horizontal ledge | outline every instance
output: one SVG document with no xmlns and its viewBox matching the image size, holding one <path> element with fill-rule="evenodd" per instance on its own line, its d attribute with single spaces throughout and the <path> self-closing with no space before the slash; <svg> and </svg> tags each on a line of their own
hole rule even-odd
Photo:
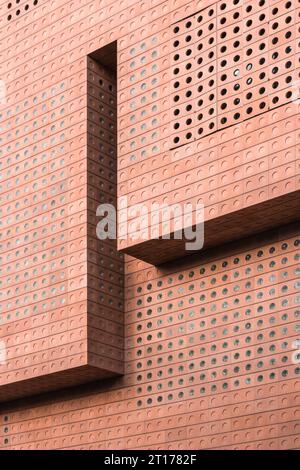
<svg viewBox="0 0 300 470">
<path fill-rule="evenodd" d="M 300 220 L 300 189 L 299 190 L 235 211 L 225 215 L 216 217 L 204 223 L 204 245 L 201 251 L 186 250 L 186 239 L 179 240 L 172 238 L 174 233 L 170 234 L 170 239 L 150 239 L 124 248 L 119 251 L 153 265 L 158 265 L 196 253 L 198 253 L 209 248 L 234 241 L 242 238 L 275 228 L 281 225 L 286 225 Z"/>
</svg>

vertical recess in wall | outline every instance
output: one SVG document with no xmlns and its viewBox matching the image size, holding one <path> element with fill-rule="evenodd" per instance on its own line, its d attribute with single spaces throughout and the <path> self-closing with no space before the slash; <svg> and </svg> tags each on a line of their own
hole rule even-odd
<svg viewBox="0 0 300 470">
<path fill-rule="evenodd" d="M 123 367 L 123 255 L 118 253 L 115 239 L 99 240 L 96 234 L 96 226 L 101 219 L 96 216 L 97 207 L 101 204 L 110 204 L 116 207 L 117 199 L 117 123 L 116 52 L 116 43 L 112 43 L 91 54 L 87 59 L 88 86 L 87 101 L 87 131 L 88 135 L 87 158 L 87 186 L 88 222 L 87 226 L 88 236 L 88 309 L 89 313 L 88 332 L 89 344 L 88 351 L 90 364 L 106 368 L 117 373 L 122 373 Z"/>
</svg>

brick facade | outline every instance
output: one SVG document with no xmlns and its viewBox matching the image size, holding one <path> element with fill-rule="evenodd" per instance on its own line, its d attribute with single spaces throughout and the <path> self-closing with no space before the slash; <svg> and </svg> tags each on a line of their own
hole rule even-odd
<svg viewBox="0 0 300 470">
<path fill-rule="evenodd" d="M 0 162 L 0 421 L 1 449 L 300 449 L 299 418 L 299 272 L 299 1 L 262 0 L 194 1 L 182 0 L 80 0 L 63 2 L 59 0 L 0 1 L 0 113 L 1 139 Z M 161 239 L 184 226 L 174 215 L 170 225 L 158 219 L 159 240 L 148 233 L 138 236 L 134 206 L 141 203 L 152 212 L 152 204 L 204 204 L 204 249 L 191 254 L 186 251 L 184 240 Z M 96 237 L 97 209 L 100 203 L 118 205 L 119 235 L 122 230 L 123 206 L 118 202 L 126 197 L 129 210 L 129 233 L 126 239 L 100 240 Z M 184 224 L 194 227 L 194 209 Z"/>
</svg>

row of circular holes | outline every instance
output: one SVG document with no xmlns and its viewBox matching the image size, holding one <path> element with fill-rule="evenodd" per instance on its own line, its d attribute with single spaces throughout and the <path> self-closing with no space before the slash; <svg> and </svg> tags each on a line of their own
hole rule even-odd
<svg viewBox="0 0 300 470">
<path fill-rule="evenodd" d="M 187 49 L 184 54 L 188 57 L 193 54 L 193 49 Z M 248 34 L 245 39 L 248 42 L 252 41 L 253 37 L 252 34 Z M 215 42 L 214 37 L 210 37 L 208 43 L 211 47 Z M 241 44 L 239 40 L 238 40 L 233 43 L 234 48 L 240 47 Z M 266 32 L 265 28 L 262 28 L 259 32 L 259 36 L 263 36 Z M 220 50 L 221 53 L 225 53 L 227 50 L 227 46 L 222 46 Z M 290 32 L 285 33 L 285 38 L 288 39 L 292 36 L 292 32 L 288 31 Z M 274 37 L 276 38 L 272 38 L 272 44 L 275 46 L 278 42 L 278 38 Z M 201 51 L 203 47 L 203 43 L 199 43 L 197 47 L 197 51 Z M 233 31 L 236 35 L 240 31 L 240 27 L 235 27 Z M 180 57 L 178 53 L 173 56 L 174 61 L 178 61 Z M 173 43 L 174 48 L 178 47 L 180 44 L 178 40 Z M 266 45 L 265 43 L 262 43 L 259 48 L 261 50 L 265 49 Z M 222 40 L 226 37 L 227 33 L 225 32 L 220 35 Z M 278 23 L 274 23 L 273 27 L 274 31 L 279 26 Z M 247 52 L 248 57 L 252 52 L 252 50 L 250 47 Z M 288 19 L 292 19 L 289 16 L 286 20 L 287 25 L 288 23 Z M 188 35 L 187 38 L 191 38 Z"/>
<path fill-rule="evenodd" d="M 278 104 L 279 98 L 274 96 L 272 100 L 273 104 Z M 286 98 L 289 99 L 292 97 L 292 91 L 288 91 L 286 94 Z M 192 138 L 192 133 L 189 131 L 186 135 L 186 139 L 189 140 Z M 288 61 L 285 65 L 287 69 L 292 66 L 292 62 Z M 264 110 L 267 104 L 263 102 L 260 105 L 260 109 Z M 246 111 L 248 115 L 253 112 L 253 108 L 249 107 Z M 237 121 L 240 117 L 240 113 L 236 113 L 233 118 Z M 221 120 L 221 124 L 226 124 L 228 118 L 224 117 Z M 212 130 L 216 126 L 213 122 L 209 124 L 209 129 Z M 278 67 L 274 67 L 271 72 L 275 74 L 278 72 Z M 186 122 L 187 126 L 188 125 L 192 124 L 192 121 L 189 117 Z M 249 86 L 252 82 L 252 78 L 251 77 L 246 81 Z M 226 80 L 227 76 L 225 74 L 221 76 L 221 80 Z M 276 82 L 272 85 L 274 89 L 278 87 L 278 82 Z M 177 137 L 174 138 L 174 143 L 178 143 L 180 139 Z M 203 134 L 203 130 L 201 127 L 198 131 L 199 135 Z M 265 79 L 265 74 L 263 73 L 260 75 L 260 79 Z M 292 77 L 287 77 L 286 82 L 289 83 L 292 79 Z M 291 52 L 291 48 L 287 46 L 286 53 Z M 214 109 L 212 107 L 209 111 L 211 115 L 214 113 Z M 177 122 L 174 126 L 175 130 L 179 128 L 179 125 Z M 273 53 L 273 59 L 275 59 L 278 53 Z M 286 37 L 290 37 L 291 32 L 286 33 Z M 226 89 L 222 90 L 222 95 L 226 94 Z M 265 90 L 263 87 L 260 91 L 261 95 Z M 236 83 L 235 88 L 240 87 L 240 85 Z M 248 55 L 251 55 L 252 49 L 249 54 L 247 50 Z M 200 119 L 204 118 L 200 114 Z M 252 99 L 250 94 L 250 98 L 247 97 L 247 99 Z M 247 68 L 251 70 L 250 66 Z M 213 72 L 213 65 L 212 70 Z M 175 86 L 176 88 L 176 81 Z M 175 99 L 176 102 L 176 96 Z"/>
<path fill-rule="evenodd" d="M 276 380 L 276 373 L 272 371 L 269 375 L 269 380 Z M 282 378 L 288 377 L 288 370 L 283 370 L 280 374 Z M 264 381 L 264 375 L 260 374 L 257 378 L 257 382 L 260 383 Z M 177 393 L 179 399 L 183 399 L 185 395 L 185 392 L 181 391 Z M 207 392 L 206 387 L 200 387 L 200 394 L 203 395 Z M 211 392 L 217 392 L 218 388 L 216 384 L 211 386 Z M 226 381 L 222 385 L 222 390 L 227 390 L 229 385 Z M 233 385 L 236 387 L 239 387 L 241 383 L 240 380 L 235 380 Z M 147 405 L 151 405 L 154 401 L 151 397 L 146 400 Z M 251 378 L 246 378 L 244 382 L 247 385 L 251 385 Z M 296 375 L 300 375 L 300 367 L 296 367 L 294 371 Z M 170 393 L 167 398 L 170 402 L 174 398 L 174 394 Z M 192 388 L 189 392 L 189 397 L 195 396 L 195 392 Z M 163 402 L 163 396 L 157 397 L 157 402 Z M 142 400 L 138 400 L 137 404 L 140 408 L 143 404 Z M 179 379 L 178 384 L 183 386 L 184 382 L 183 379 Z M 194 381 L 194 377 L 190 377 L 190 382 Z"/>
<path fill-rule="evenodd" d="M 276 246 L 272 246 L 268 250 L 264 250 L 260 249 L 256 254 L 255 257 L 262 258 L 266 253 L 272 255 L 276 253 Z M 254 258 L 254 255 L 248 254 L 242 257 L 235 257 L 233 261 L 233 265 L 237 265 L 244 261 L 248 262 L 249 261 Z M 283 242 L 279 248 L 283 251 L 287 250 L 289 247 L 289 243 Z M 213 273 L 217 270 L 217 264 L 213 263 L 210 267 L 209 271 Z M 208 270 L 204 267 L 199 269 L 199 274 L 203 275 L 207 274 Z M 298 247 L 300 246 L 300 239 L 296 239 L 293 243 L 293 246 Z M 166 281 L 169 286 L 174 282 L 175 278 L 169 277 L 167 281 Z M 159 288 L 163 286 L 163 281 L 159 279 L 155 285 Z M 221 265 L 223 269 L 228 268 L 228 261 L 223 261 Z M 195 275 L 195 271 L 193 270 L 188 273 L 188 278 L 193 278 Z M 178 281 L 182 281 L 184 278 L 184 274 L 178 274 Z M 153 287 L 153 283 L 148 283 L 146 287 L 150 291 Z M 136 289 L 137 293 L 141 293 L 143 289 L 142 289 L 141 285 Z"/>
<path fill-rule="evenodd" d="M 278 12 L 279 11 L 278 7 L 274 7 L 271 12 L 274 17 Z M 290 1 L 286 2 L 285 7 L 287 10 L 292 7 L 292 3 L 293 2 Z M 246 10 L 247 13 L 250 13 L 252 11 L 253 7 L 252 5 L 247 5 Z M 246 26 L 248 27 L 252 26 L 253 22 L 251 19 L 250 19 L 246 21 Z M 189 29 L 192 25 L 192 21 L 189 21 L 185 24 L 185 28 Z M 180 28 L 181 27 L 177 26 L 173 30 L 176 35 L 180 32 Z M 260 21 L 264 21 L 266 17 L 267 16 L 263 13 L 262 13 L 259 18 Z M 197 23 L 201 23 L 203 19 L 203 15 L 199 15 L 197 19 Z M 214 10 L 212 9 L 207 13 L 210 17 L 214 15 Z M 259 3 L 259 6 L 262 7 L 265 5 L 265 0 L 261 0 Z M 236 21 L 240 15 L 238 12 L 236 12 L 233 17 Z M 226 20 L 225 16 L 220 20 L 221 24 L 225 24 Z M 222 6 L 221 4 L 221 10 L 225 9 L 227 5 L 223 4 Z M 234 5 L 238 4 L 240 0 L 234 1 Z"/>
<path fill-rule="evenodd" d="M 263 101 L 258 105 L 262 112 L 266 107 L 267 106 L 266 102 Z M 239 120 L 241 116 L 240 112 L 236 112 L 233 116 L 234 120 Z M 279 102 L 279 98 L 276 96 L 271 99 L 274 106 Z M 249 106 L 246 110 L 247 115 L 251 115 L 253 111 L 253 107 Z M 293 95 L 292 91 L 288 91 L 285 95 L 286 99 L 290 99 Z M 227 117 L 222 117 L 220 121 L 221 125 L 225 125 L 227 121 Z M 186 139 L 190 140 L 194 135 L 189 131 L 186 135 Z M 194 122 L 192 118 L 188 118 L 186 121 L 186 125 L 190 125 Z M 213 130 L 215 126 L 215 122 L 211 122 L 208 129 Z M 210 116 L 214 115 L 215 110 L 214 108 L 210 108 L 209 111 Z M 174 130 L 178 130 L 180 126 L 178 122 L 174 124 Z M 227 108 L 227 104 L 225 103 L 221 105 L 221 109 L 224 110 Z M 201 112 L 198 116 L 198 120 L 200 121 L 203 119 L 203 115 Z M 200 136 L 203 132 L 203 128 L 199 128 L 198 133 Z M 174 143 L 178 143 L 180 138 L 176 137 L 174 139 Z M 235 106 L 239 104 L 238 102 L 235 102 Z M 238 97 L 235 101 L 240 101 Z M 251 98 L 246 99 L 252 99 Z"/>
<path fill-rule="evenodd" d="M 24 6 L 24 10 L 27 11 L 28 11 L 30 7 L 29 4 L 27 4 Z M 18 9 L 16 11 L 16 16 L 19 16 L 22 10 Z M 12 19 L 12 15 L 10 13 L 7 18 L 8 22 L 9 21 Z M 34 7 L 35 6 L 38 4 L 38 0 L 34 0 L 33 3 Z M 13 6 L 12 5 L 10 2 L 8 5 L 8 9 L 9 9 Z M 17 5 L 20 1 L 21 0 L 16 0 Z"/>
</svg>

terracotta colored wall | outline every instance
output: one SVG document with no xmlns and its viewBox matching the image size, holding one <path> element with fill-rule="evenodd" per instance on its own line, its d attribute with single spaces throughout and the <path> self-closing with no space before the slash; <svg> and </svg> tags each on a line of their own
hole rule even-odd
<svg viewBox="0 0 300 470">
<path fill-rule="evenodd" d="M 127 196 L 129 208 L 142 201 L 155 214 L 154 204 L 191 203 L 195 214 L 197 203 L 203 203 L 206 226 L 205 247 L 211 246 L 272 227 L 298 218 L 299 157 L 297 147 L 299 143 L 299 89 L 299 5 L 295 2 L 264 1 L 174 2 L 175 10 L 161 20 L 160 29 L 120 51 L 119 130 L 119 195 Z M 184 254 L 184 248 L 179 244 L 155 241 L 149 232 L 149 222 L 146 218 L 144 229 L 140 234 L 132 213 L 128 239 L 119 240 L 119 248 L 125 252 L 154 264 L 172 259 Z M 157 222 L 161 236 L 181 228 L 182 222 L 173 216 L 171 230 L 167 224 Z M 192 220 L 185 224 L 192 225 L 196 222 L 191 215 Z M 280 214 L 284 205 L 284 215 Z"/>
<path fill-rule="evenodd" d="M 297 305 L 299 253 L 299 238 L 294 230 L 275 232 L 260 239 L 248 240 L 239 246 L 228 248 L 162 269 L 147 266 L 141 261 L 129 260 L 126 265 L 125 374 L 122 378 L 39 398 L 33 398 L 17 405 L 1 405 L 1 448 L 56 448 L 120 449 L 129 448 L 175 449 L 198 448 L 278 449 L 299 448 L 299 365 L 292 364 L 293 342 L 299 335 L 299 310 Z"/>
<path fill-rule="evenodd" d="M 0 1 L 1 152 L 0 219 L 0 339 L 8 357 L 0 365 L 0 394 L 1 448 L 241 448 L 299 448 L 299 364 L 293 363 L 294 341 L 299 337 L 299 227 L 295 221 L 299 218 L 299 126 L 297 89 L 290 84 L 299 81 L 299 2 L 275 2 L 158 0 L 38 1 Z M 95 234 L 97 205 L 101 202 L 116 203 L 116 196 L 128 196 L 129 207 L 137 203 L 203 202 L 205 206 L 207 250 L 183 259 L 184 245 L 154 240 L 118 240 L 118 246 L 126 255 L 118 253 L 116 241 L 100 243 Z M 117 53 L 103 53 L 105 47 L 117 41 Z M 146 264 L 174 259 L 161 267 Z M 117 59 L 118 80 L 113 76 Z M 15 403 L 10 400 L 28 395 Z M 71 386 L 66 392 L 55 390 Z"/>
</svg>

